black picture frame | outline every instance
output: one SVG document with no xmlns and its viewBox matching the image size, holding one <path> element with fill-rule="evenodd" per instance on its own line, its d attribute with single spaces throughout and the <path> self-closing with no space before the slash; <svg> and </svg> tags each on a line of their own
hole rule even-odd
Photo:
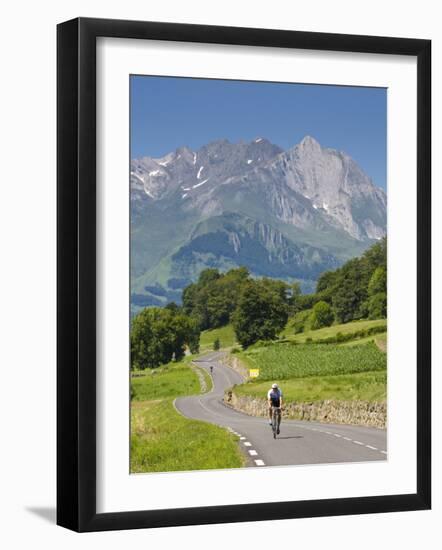
<svg viewBox="0 0 442 550">
<path fill-rule="evenodd" d="M 430 230 L 431 224 L 431 40 L 333 34 L 167 23 L 80 18 L 58 24 L 57 33 L 58 56 L 57 63 L 57 138 L 58 180 L 57 303 L 57 524 L 78 532 L 311 517 L 430 509 L 431 504 L 431 316 L 430 312 L 431 242 Z M 234 505 L 108 513 L 96 513 L 96 251 L 96 41 L 97 37 L 107 37 L 285 48 L 414 56 L 417 60 L 417 261 L 417 493 L 367 497 Z"/>
</svg>

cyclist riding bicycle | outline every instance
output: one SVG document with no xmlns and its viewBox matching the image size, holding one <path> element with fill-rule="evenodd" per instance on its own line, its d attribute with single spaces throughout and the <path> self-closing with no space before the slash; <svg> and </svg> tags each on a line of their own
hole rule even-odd
<svg viewBox="0 0 442 550">
<path fill-rule="evenodd" d="M 283 398 L 282 391 L 275 382 L 271 388 L 268 392 L 267 396 L 269 409 L 269 425 L 272 426 L 272 416 L 273 408 L 277 408 L 277 413 L 279 417 L 278 420 L 278 425 L 277 434 L 281 433 L 280 432 L 279 426 L 281 419 L 281 410 Z"/>
</svg>

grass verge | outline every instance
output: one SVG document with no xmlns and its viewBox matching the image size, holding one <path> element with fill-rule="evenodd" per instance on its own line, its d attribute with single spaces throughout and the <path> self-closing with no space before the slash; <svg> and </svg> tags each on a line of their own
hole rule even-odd
<svg viewBox="0 0 442 550">
<path fill-rule="evenodd" d="M 204 422 L 187 419 L 180 415 L 173 406 L 173 398 L 155 401 L 142 402 L 134 402 L 132 406 L 131 473 L 200 470 L 241 467 L 243 463 L 243 458 L 238 448 L 237 442 L 238 438 L 221 428 Z"/>
<path fill-rule="evenodd" d="M 237 445 L 238 438 L 222 428 L 200 421 L 185 418 L 176 410 L 173 404 L 175 397 L 200 393 L 200 383 L 197 373 L 184 363 L 171 364 L 153 371 L 133 373 L 131 381 L 133 398 L 131 404 L 131 450 L 130 461 L 131 473 L 201 470 L 240 467 L 244 465 L 244 458 Z M 201 368 L 207 388 L 211 388 L 210 376 Z"/>
</svg>

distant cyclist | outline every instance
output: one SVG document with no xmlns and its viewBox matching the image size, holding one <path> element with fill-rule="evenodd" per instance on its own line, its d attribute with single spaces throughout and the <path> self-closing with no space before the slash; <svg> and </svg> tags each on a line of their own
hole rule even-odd
<svg viewBox="0 0 442 550">
<path fill-rule="evenodd" d="M 267 396 L 269 409 L 269 425 L 272 426 L 272 416 L 273 408 L 277 409 L 276 413 L 278 414 L 278 425 L 277 434 L 281 433 L 279 427 L 281 420 L 281 410 L 283 399 L 282 392 L 276 383 L 274 383 L 271 388 L 268 392 Z"/>
</svg>

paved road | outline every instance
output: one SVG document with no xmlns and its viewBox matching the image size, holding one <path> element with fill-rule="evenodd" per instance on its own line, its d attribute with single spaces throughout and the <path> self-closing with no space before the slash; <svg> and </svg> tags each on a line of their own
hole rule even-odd
<svg viewBox="0 0 442 550">
<path fill-rule="evenodd" d="M 206 421 L 226 428 L 240 436 L 240 444 L 251 466 L 265 466 L 373 461 L 385 460 L 387 456 L 386 451 L 386 431 L 381 429 L 355 426 L 290 420 L 283 420 L 280 434 L 275 441 L 267 419 L 250 416 L 235 410 L 223 403 L 224 390 L 235 384 L 242 383 L 243 379 L 237 372 L 221 363 L 222 353 L 214 352 L 203 357 L 196 363 L 210 373 L 210 366 L 213 365 L 213 388 L 211 392 L 197 396 L 176 398 L 175 406 L 182 414 L 190 418 Z"/>
</svg>

